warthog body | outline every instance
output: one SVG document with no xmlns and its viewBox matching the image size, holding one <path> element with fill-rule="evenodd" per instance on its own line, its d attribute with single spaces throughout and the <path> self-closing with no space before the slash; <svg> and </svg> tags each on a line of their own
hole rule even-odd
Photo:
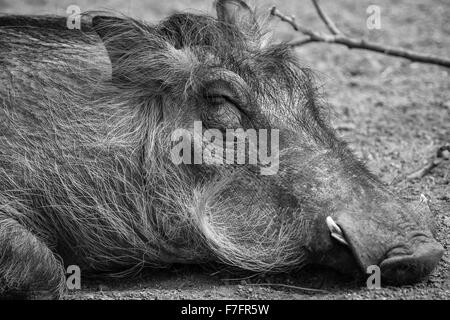
<svg viewBox="0 0 450 320">
<path fill-rule="evenodd" d="M 348 271 L 358 264 L 364 271 L 370 265 L 380 265 L 385 280 L 399 284 L 415 282 L 431 272 L 442 256 L 443 248 L 434 240 L 428 224 L 429 214 L 423 210 L 413 210 L 388 191 L 355 157 L 329 126 L 316 93 L 312 73 L 299 65 L 293 53 L 284 45 L 270 45 L 249 8 L 241 1 L 217 1 L 218 19 L 203 15 L 177 14 L 156 25 L 149 25 L 127 18 L 94 17 L 79 30 L 67 30 L 64 18 L 34 17 L 0 17 L 0 294 L 48 291 L 57 296 L 64 292 L 64 265 L 79 265 L 83 273 L 133 273 L 145 266 L 162 267 L 175 263 L 197 263 L 217 261 L 253 271 L 284 271 L 299 268 L 308 263 L 320 263 Z M 171 158 L 171 134 L 178 128 L 192 130 L 194 121 L 202 121 L 204 128 L 279 129 L 279 169 L 274 175 L 261 175 L 259 164 L 175 164 Z"/>
</svg>

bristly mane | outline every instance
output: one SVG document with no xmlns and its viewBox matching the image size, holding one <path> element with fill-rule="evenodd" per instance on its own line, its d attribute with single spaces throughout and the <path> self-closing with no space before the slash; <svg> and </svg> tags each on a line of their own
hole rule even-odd
<svg viewBox="0 0 450 320">
<path fill-rule="evenodd" d="M 151 25 L 129 18 L 93 17 L 93 28 L 100 36 L 111 60 L 112 81 L 85 74 L 85 69 L 71 65 L 70 59 L 58 61 L 57 67 L 67 62 L 64 78 L 44 68 L 39 76 L 45 75 L 49 87 L 61 88 L 57 95 L 49 96 L 45 90 L 34 92 L 37 103 L 26 98 L 13 100 L 1 108 L 25 108 L 36 122 L 25 128 L 21 119 L 5 114 L 11 133 L 7 141 L 0 139 L 0 161 L 12 165 L 0 168 L 1 202 L 17 207 L 21 215 L 14 218 L 33 230 L 66 257 L 74 256 L 86 270 L 111 272 L 115 268 L 141 268 L 144 264 L 159 267 L 176 262 L 193 263 L 220 260 L 234 266 L 257 271 L 282 270 L 299 267 L 305 260 L 305 252 L 298 248 L 306 221 L 295 221 L 278 226 L 274 222 L 282 213 L 272 208 L 262 211 L 248 208 L 248 203 L 225 202 L 220 195 L 237 183 L 242 183 L 248 173 L 243 170 L 231 175 L 219 172 L 213 181 L 203 181 L 171 163 L 169 156 L 170 152 L 169 129 L 176 127 L 175 120 L 162 119 L 164 100 L 171 98 L 181 107 L 190 99 L 197 99 L 205 81 L 203 75 L 220 67 L 236 73 L 250 85 L 255 101 L 266 100 L 268 120 L 275 126 L 289 126 L 314 131 L 310 136 L 326 140 L 329 132 L 318 107 L 312 73 L 300 66 L 287 45 L 261 46 L 262 31 L 225 24 L 210 16 L 187 14 L 176 14 L 156 25 Z M 248 194 L 255 192 L 255 199 L 265 199 L 264 185 L 261 191 L 249 189 Z M 74 88 L 69 75 L 84 80 Z"/>
</svg>

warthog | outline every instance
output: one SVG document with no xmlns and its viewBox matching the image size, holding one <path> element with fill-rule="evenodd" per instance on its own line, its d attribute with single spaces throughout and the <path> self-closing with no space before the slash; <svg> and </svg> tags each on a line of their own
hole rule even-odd
<svg viewBox="0 0 450 320">
<path fill-rule="evenodd" d="M 424 206 L 411 208 L 390 192 L 352 153 L 330 126 L 311 71 L 301 66 L 287 45 L 271 43 L 257 15 L 242 0 L 216 2 L 217 17 L 193 14 L 174 14 L 158 24 L 151 25 L 128 18 L 93 14 L 83 16 L 82 30 L 68 30 L 65 18 L 6 16 L 0 18 L 0 284 L 2 295 L 22 293 L 62 296 L 65 286 L 65 266 L 77 264 L 84 274 L 107 274 L 125 275 L 139 271 L 143 267 L 163 267 L 176 263 L 217 262 L 256 272 L 276 272 L 294 270 L 311 263 L 331 266 L 344 271 L 365 270 L 369 265 L 380 265 L 383 280 L 398 285 L 417 282 L 434 269 L 443 254 L 443 247 L 433 239 L 430 214 Z M 274 174 L 263 176 L 261 163 L 189 164 L 172 162 L 172 132 L 180 128 L 191 131 L 195 121 L 201 121 L 204 129 L 279 129 L 279 144 L 270 146 L 279 148 L 279 167 Z"/>
</svg>

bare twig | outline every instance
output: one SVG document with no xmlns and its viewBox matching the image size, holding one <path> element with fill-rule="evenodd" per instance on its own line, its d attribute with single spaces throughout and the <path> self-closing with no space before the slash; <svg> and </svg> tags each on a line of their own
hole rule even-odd
<svg viewBox="0 0 450 320">
<path fill-rule="evenodd" d="M 329 291 L 320 289 L 309 288 L 296 286 L 283 284 L 277 283 L 253 283 L 249 284 L 245 284 L 248 286 L 274 286 L 287 288 L 291 289 L 304 291 L 308 292 L 325 293 L 329 293 Z"/>
<path fill-rule="evenodd" d="M 295 22 L 295 18 L 291 16 L 287 16 L 281 12 L 274 6 L 270 10 L 271 15 L 278 17 L 281 20 L 291 25 L 293 29 L 304 34 L 307 38 L 289 44 L 293 47 L 297 47 L 312 42 L 321 42 L 338 44 L 346 46 L 351 49 L 362 49 L 385 54 L 387 55 L 405 58 L 415 62 L 425 63 L 438 65 L 450 68 L 450 59 L 445 58 L 429 54 L 425 54 L 396 47 L 383 45 L 362 39 L 357 39 L 346 36 L 338 29 L 334 23 L 319 6 L 318 0 L 312 0 L 313 3 L 322 21 L 324 22 L 331 34 L 326 34 L 314 31 Z"/>
<path fill-rule="evenodd" d="M 402 182 L 416 179 L 420 179 L 429 174 L 435 168 L 443 162 L 450 159 L 450 144 L 447 144 L 440 147 L 437 151 L 435 155 L 430 159 L 427 162 L 423 167 L 419 168 L 408 174 L 401 175 L 395 178 L 391 181 L 390 185 L 394 185 Z"/>
<path fill-rule="evenodd" d="M 342 32 L 338 29 L 334 23 L 328 16 L 321 8 L 319 4 L 319 0 L 312 0 L 313 3 L 317 12 L 322 20 L 323 20 L 325 24 L 331 33 L 335 35 L 342 34 Z"/>
<path fill-rule="evenodd" d="M 332 40 L 334 37 L 314 31 L 300 25 L 295 22 L 295 18 L 292 16 L 287 16 L 282 13 L 274 6 L 273 6 L 270 11 L 271 15 L 275 16 L 281 19 L 281 20 L 290 24 L 295 31 L 298 31 L 306 35 L 310 38 L 311 41 L 323 41 L 327 42 L 326 39 Z"/>
<path fill-rule="evenodd" d="M 406 176 L 406 180 L 419 179 L 430 173 L 431 171 L 445 160 L 448 160 L 450 157 L 450 145 L 444 145 L 437 150 L 436 154 L 433 158 L 429 160 L 425 166 L 419 169 L 414 171 Z"/>
<path fill-rule="evenodd" d="M 421 179 L 422 178 L 426 175 L 430 173 L 441 161 L 442 163 L 442 159 L 435 159 L 429 162 L 423 167 L 408 174 L 405 178 L 407 180 Z"/>
<path fill-rule="evenodd" d="M 249 276 L 248 276 L 240 278 L 226 278 L 220 279 L 225 282 L 233 281 L 237 281 L 248 280 L 255 277 L 260 276 L 261 275 L 257 273 Z"/>
</svg>

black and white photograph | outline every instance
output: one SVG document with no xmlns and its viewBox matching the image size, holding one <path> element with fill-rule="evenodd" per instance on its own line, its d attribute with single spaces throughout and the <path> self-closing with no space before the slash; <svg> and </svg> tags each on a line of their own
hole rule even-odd
<svg viewBox="0 0 450 320">
<path fill-rule="evenodd" d="M 178 318 L 277 318 L 281 309 L 276 301 L 299 307 L 300 300 L 450 300 L 450 0 L 437 0 L 0 0 L 0 300 L 133 300 L 177 302 L 168 309 Z"/>
</svg>

